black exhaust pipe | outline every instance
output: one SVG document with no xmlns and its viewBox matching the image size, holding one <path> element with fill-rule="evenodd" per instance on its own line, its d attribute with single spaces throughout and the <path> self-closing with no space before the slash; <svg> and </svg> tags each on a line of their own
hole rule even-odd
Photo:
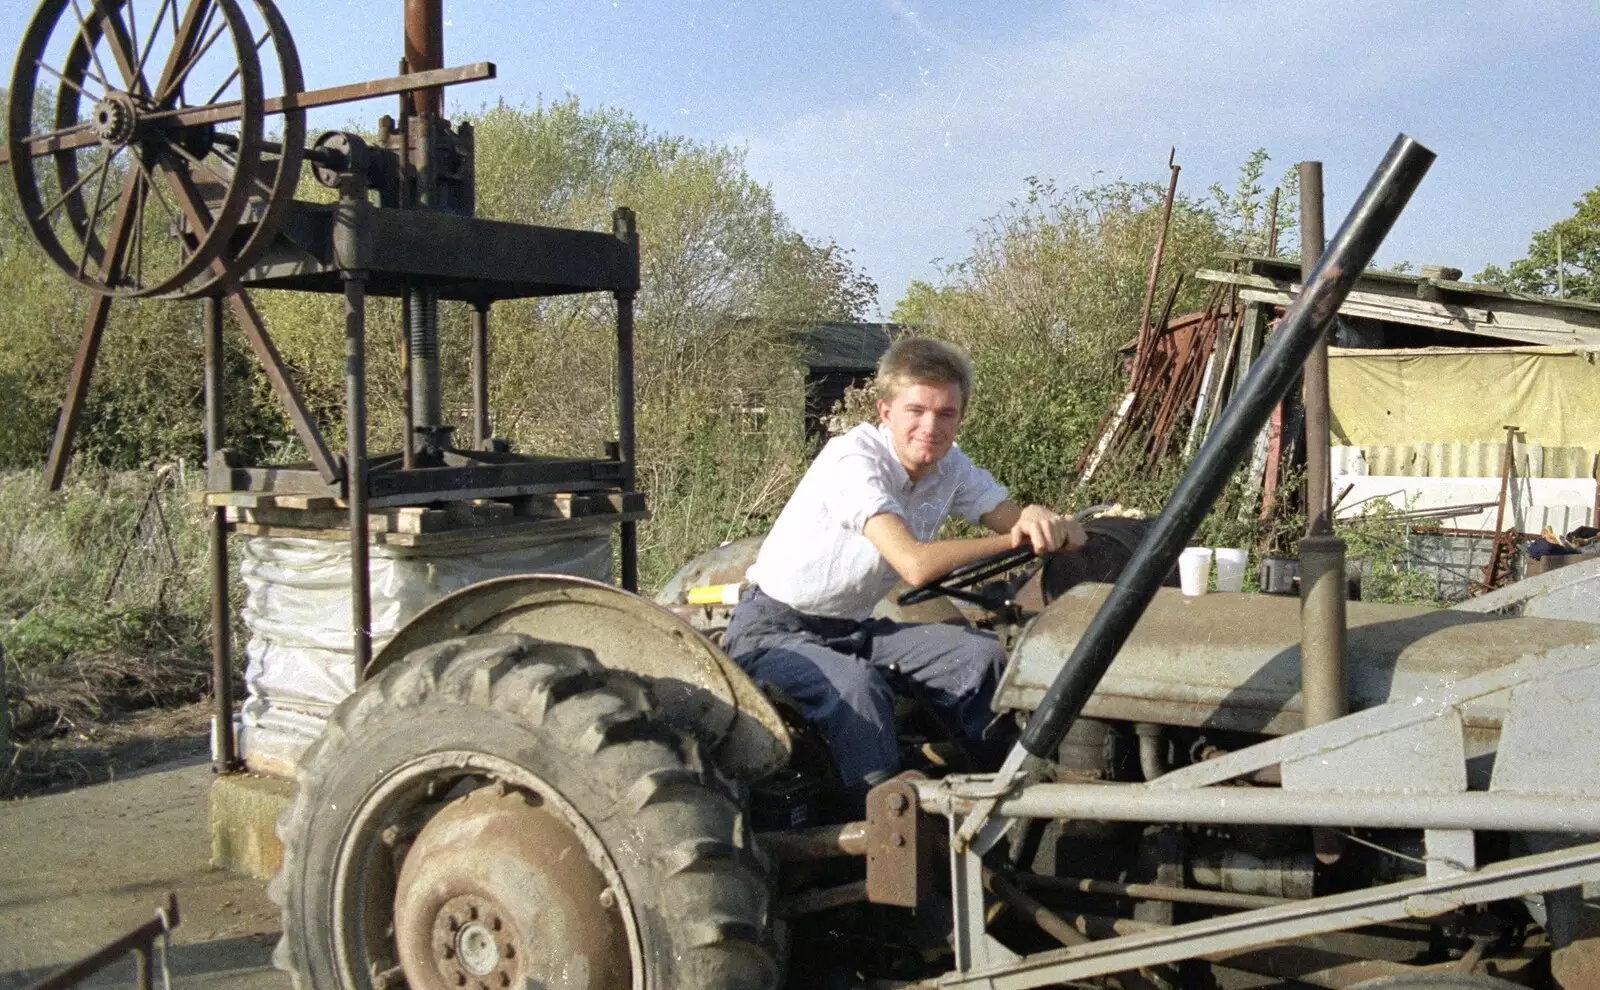
<svg viewBox="0 0 1600 990">
<path fill-rule="evenodd" d="M 1303 365 L 1436 157 L 1431 151 L 1404 134 L 1397 137 L 1276 331 L 1179 483 L 1163 512 L 1156 520 L 1025 727 L 1018 744 L 1035 757 L 1049 759 L 1081 711 L 1192 536 L 1275 407 L 1294 383 Z"/>
</svg>

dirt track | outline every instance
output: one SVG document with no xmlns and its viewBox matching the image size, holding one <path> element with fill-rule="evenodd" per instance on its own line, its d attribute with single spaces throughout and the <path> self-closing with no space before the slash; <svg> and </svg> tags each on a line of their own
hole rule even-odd
<svg viewBox="0 0 1600 990">
<path fill-rule="evenodd" d="M 170 889 L 177 892 L 183 921 L 175 932 L 171 968 L 174 985 L 232 990 L 286 990 L 289 981 L 270 967 L 270 956 L 277 937 L 278 917 L 259 881 L 211 869 L 206 797 L 211 780 L 209 763 L 191 760 L 94 787 L 0 804 L 0 990 L 22 987 L 64 963 L 76 960 L 150 919 Z M 131 956 L 85 986 L 133 986 L 133 965 Z"/>
</svg>

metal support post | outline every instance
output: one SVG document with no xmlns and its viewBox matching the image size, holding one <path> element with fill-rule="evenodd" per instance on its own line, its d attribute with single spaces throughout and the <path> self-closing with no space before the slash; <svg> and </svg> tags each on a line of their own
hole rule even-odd
<svg viewBox="0 0 1600 990">
<path fill-rule="evenodd" d="M 471 384 L 473 400 L 473 447 L 477 450 L 487 449 L 491 435 L 488 407 L 488 335 L 490 304 L 486 299 L 474 303 L 471 319 Z"/>
<path fill-rule="evenodd" d="M 402 435 L 401 439 L 402 469 L 411 470 L 414 466 L 415 437 L 414 426 L 415 422 L 414 401 L 411 376 L 410 307 L 411 292 L 408 286 L 401 294 L 400 372 L 402 391 Z"/>
<path fill-rule="evenodd" d="M 1346 660 L 1346 546 L 1333 532 L 1329 435 L 1330 411 L 1328 332 L 1323 332 L 1306 359 L 1304 377 L 1307 531 L 1300 544 L 1302 610 L 1301 675 L 1304 724 L 1312 727 L 1347 715 L 1349 705 Z M 1302 282 L 1308 279 L 1324 248 L 1322 163 L 1308 160 L 1299 164 Z M 1320 829 L 1312 833 L 1317 856 L 1324 863 L 1336 862 L 1345 843 L 1336 833 Z"/>
<path fill-rule="evenodd" d="M 634 339 L 634 292 L 615 292 L 617 307 L 617 367 L 619 455 L 624 465 L 622 487 L 624 492 L 634 492 L 636 480 L 635 440 Z M 621 582 L 624 589 L 635 593 L 638 589 L 637 522 L 623 522 L 620 527 Z M 637 258 L 638 240 L 635 214 L 627 208 L 619 208 L 613 214 L 613 231 L 615 236 L 629 245 Z"/>
<path fill-rule="evenodd" d="M 231 647 L 231 613 L 229 597 L 228 525 L 225 506 L 211 507 L 209 523 L 209 560 L 211 600 L 211 645 L 215 735 L 214 772 L 227 773 L 240 769 L 234 734 Z M 221 467 L 222 449 L 225 441 L 224 422 L 222 319 L 222 298 L 212 295 L 203 299 L 204 333 L 204 358 L 205 432 L 208 474 Z"/>
<path fill-rule="evenodd" d="M 443 68 L 443 0 L 404 0 L 404 58 L 408 73 L 414 73 Z M 416 90 L 409 95 L 410 111 L 417 116 L 436 117 L 442 113 L 442 87 Z"/>
<path fill-rule="evenodd" d="M 956 969 L 961 972 L 992 965 L 1018 961 L 1018 956 L 987 934 L 983 876 L 985 868 L 981 857 L 969 847 L 964 851 L 951 853 L 952 937 Z M 951 815 L 949 825 L 953 841 L 962 823 L 960 817 Z"/>
<path fill-rule="evenodd" d="M 442 420 L 442 388 L 440 375 L 438 341 L 438 292 L 431 287 L 412 287 L 407 290 L 410 375 L 413 410 L 412 428 L 414 432 L 427 431 L 440 427 Z"/>
<path fill-rule="evenodd" d="M 1324 535 L 1332 532 L 1329 433 L 1330 425 L 1328 349 L 1328 335 L 1324 334 L 1307 357 L 1304 374 L 1307 513 L 1309 522 L 1307 534 Z M 1308 278 L 1324 248 L 1324 216 L 1322 162 L 1314 161 L 1299 162 L 1302 283 Z"/>
<path fill-rule="evenodd" d="M 345 491 L 350 529 L 352 646 L 355 685 L 362 684 L 371 657 L 370 602 L 366 467 L 367 451 L 365 391 L 364 316 L 367 274 L 364 270 L 344 272 L 346 368 L 346 414 L 347 436 Z"/>
</svg>

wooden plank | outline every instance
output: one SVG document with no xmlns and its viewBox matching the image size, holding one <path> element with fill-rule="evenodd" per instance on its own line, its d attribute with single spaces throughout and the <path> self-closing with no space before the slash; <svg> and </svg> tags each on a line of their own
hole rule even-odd
<svg viewBox="0 0 1600 990">
<path fill-rule="evenodd" d="M 346 507 L 342 499 L 324 496 L 312 496 L 292 494 L 279 494 L 269 496 L 274 506 L 278 508 L 298 510 L 320 510 L 337 508 L 342 509 Z"/>
<path fill-rule="evenodd" d="M 625 512 L 641 512 L 646 510 L 646 500 L 643 493 L 591 492 L 587 493 L 559 493 L 547 495 L 531 495 L 515 500 L 517 515 L 538 518 L 576 518 L 599 515 L 609 515 Z"/>
<path fill-rule="evenodd" d="M 470 540 L 512 537 L 533 534 L 577 534 L 627 522 L 646 521 L 649 513 L 629 513 L 603 517 L 593 516 L 574 519 L 525 519 L 509 525 L 464 528 L 432 533 L 372 532 L 371 539 L 372 544 L 410 548 L 432 547 Z M 234 524 L 234 531 L 242 535 L 286 538 L 315 539 L 337 542 L 348 542 L 349 530 L 329 527 L 311 528 L 256 522 L 240 521 Z"/>
<path fill-rule="evenodd" d="M 408 507 L 386 510 L 394 519 L 393 532 L 419 534 L 505 523 L 515 518 L 516 513 L 511 505 L 502 502 L 453 503 L 442 508 Z"/>
<path fill-rule="evenodd" d="M 346 511 L 338 509 L 296 510 L 279 509 L 271 506 L 253 507 L 241 507 L 229 506 L 227 519 L 242 526 L 248 525 L 303 530 L 301 531 L 341 529 L 348 534 L 348 516 Z M 384 533 L 392 530 L 392 520 L 384 514 L 376 513 L 368 515 L 369 532 Z"/>
</svg>

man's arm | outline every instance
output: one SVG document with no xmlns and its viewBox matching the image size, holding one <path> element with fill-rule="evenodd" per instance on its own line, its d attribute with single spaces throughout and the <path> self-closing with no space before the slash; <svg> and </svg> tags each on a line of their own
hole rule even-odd
<svg viewBox="0 0 1600 990">
<path fill-rule="evenodd" d="M 932 541 L 925 543 L 919 541 L 899 515 L 883 511 L 868 519 L 862 532 L 907 584 L 919 586 L 944 575 L 962 565 L 1018 545 L 1010 533 L 986 537 Z"/>
<path fill-rule="evenodd" d="M 1021 546 L 1024 541 L 1031 543 L 1037 552 L 1046 553 L 1083 546 L 1087 538 L 1082 526 L 1071 515 L 1063 516 L 1041 505 L 1018 506 L 1007 498 L 979 520 L 993 532 L 1008 534 L 1011 540 L 1011 546 Z"/>
<path fill-rule="evenodd" d="M 868 519 L 862 532 L 908 585 L 919 586 L 946 574 L 964 564 L 1030 542 L 1041 554 L 1082 545 L 1087 540 L 1082 527 L 1070 517 L 1060 516 L 1041 506 L 1033 505 L 1022 508 L 1006 499 L 980 520 L 998 535 L 986 537 L 919 542 L 900 515 L 887 512 L 877 514 Z"/>
</svg>

